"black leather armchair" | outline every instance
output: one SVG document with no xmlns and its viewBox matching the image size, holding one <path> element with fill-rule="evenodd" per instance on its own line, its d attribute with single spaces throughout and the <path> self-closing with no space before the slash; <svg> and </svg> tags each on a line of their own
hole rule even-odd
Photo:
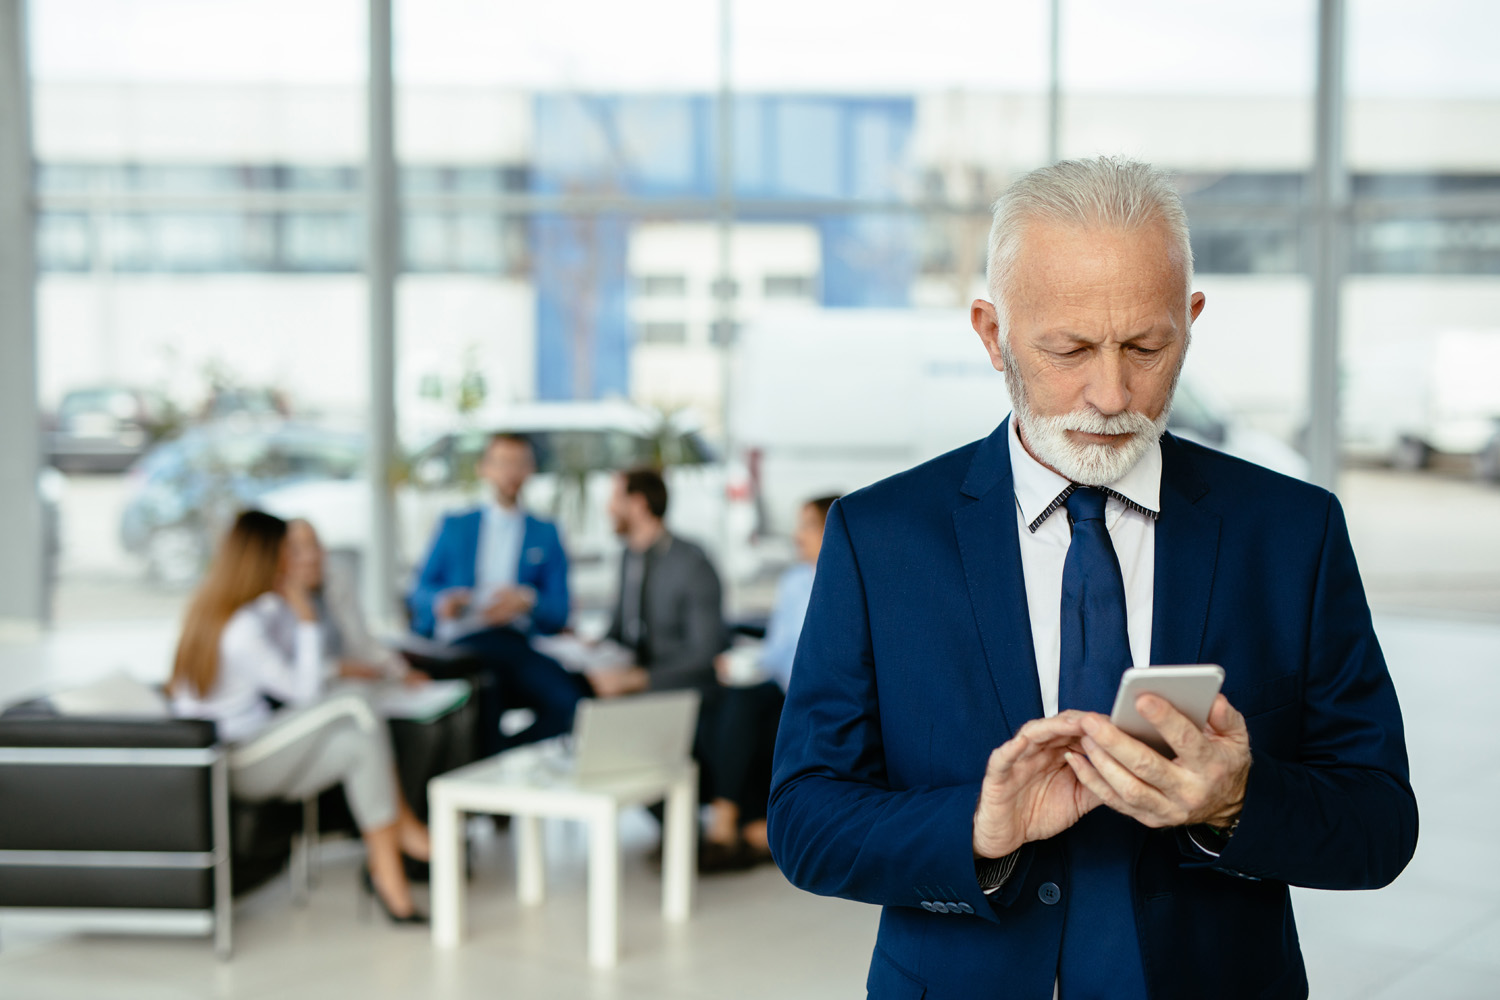
<svg viewBox="0 0 1500 1000">
<path fill-rule="evenodd" d="M 227 958 L 232 948 L 232 897 L 276 875 L 286 864 L 302 818 L 296 803 L 236 804 L 231 808 L 226 757 L 212 723 L 199 721 L 29 716 L 0 718 L 0 910 L 60 917 L 99 929 L 213 935 L 217 954 Z"/>
</svg>

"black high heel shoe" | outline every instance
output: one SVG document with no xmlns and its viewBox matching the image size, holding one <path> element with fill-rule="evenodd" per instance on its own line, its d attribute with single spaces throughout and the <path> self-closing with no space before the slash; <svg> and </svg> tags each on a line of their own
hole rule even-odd
<svg viewBox="0 0 1500 1000">
<path fill-rule="evenodd" d="M 415 858 L 402 852 L 402 862 L 405 875 L 409 882 L 423 884 L 431 883 L 430 861 Z M 464 880 L 472 883 L 474 870 L 474 851 L 472 842 L 466 842 L 464 854 Z"/>
<path fill-rule="evenodd" d="M 427 916 L 414 909 L 411 913 L 404 915 L 395 914 L 375 887 L 368 863 L 362 865 L 360 883 L 361 918 L 368 920 L 372 898 L 391 922 L 400 925 L 427 925 L 429 921 Z"/>
<path fill-rule="evenodd" d="M 402 852 L 401 858 L 405 876 L 409 882 L 420 883 L 430 883 L 430 865 L 429 861 L 415 858 Z"/>
</svg>

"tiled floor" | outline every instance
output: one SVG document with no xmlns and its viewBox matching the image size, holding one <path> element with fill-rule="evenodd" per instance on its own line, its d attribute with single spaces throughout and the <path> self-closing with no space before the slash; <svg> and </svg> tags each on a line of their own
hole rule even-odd
<svg viewBox="0 0 1500 1000">
<path fill-rule="evenodd" d="M 305 909 L 294 906 L 283 878 L 237 907 L 237 954 L 231 963 L 218 964 L 204 940 L 73 936 L 42 930 L 19 920 L 0 925 L 0 999 L 225 997 L 276 1000 L 337 996 L 463 998 L 820 998 L 859 997 L 878 915 L 873 907 L 809 896 L 791 888 L 773 868 L 701 881 L 697 908 L 690 924 L 672 929 L 660 923 L 657 878 L 643 861 L 654 835 L 649 819 L 637 814 L 627 822 L 624 957 L 613 972 L 592 972 L 584 962 L 584 857 L 581 831 L 565 824 L 549 825 L 550 897 L 540 909 L 517 906 L 507 837 L 485 840 L 472 888 L 472 937 L 455 953 L 435 953 L 423 933 L 355 920 L 354 845 L 327 846 L 322 882 Z M 1295 892 L 1298 919 L 1316 999 L 1323 1000 L 1431 1000 L 1500 997 L 1500 769 L 1493 766 L 1500 740 L 1490 719 L 1500 698 L 1500 625 L 1382 617 L 1377 623 L 1402 699 L 1422 820 L 1421 846 L 1409 870 L 1391 887 L 1374 893 Z M 170 626 L 73 631 L 38 645 L 0 647 L 0 699 L 121 665 L 150 678 L 170 648 Z"/>
</svg>

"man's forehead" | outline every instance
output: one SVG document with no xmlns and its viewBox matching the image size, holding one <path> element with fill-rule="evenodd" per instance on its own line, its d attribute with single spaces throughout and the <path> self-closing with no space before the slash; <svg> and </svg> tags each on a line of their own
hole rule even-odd
<svg viewBox="0 0 1500 1000">
<path fill-rule="evenodd" d="M 1158 220 L 1128 229 L 1101 223 L 1086 224 L 1041 218 L 1031 220 L 1021 229 L 1016 258 L 1017 265 L 1036 264 L 1060 266 L 1076 262 L 1080 259 L 1113 259 L 1130 258 L 1159 261 L 1163 266 L 1180 267 L 1180 250 L 1165 221 Z"/>
</svg>

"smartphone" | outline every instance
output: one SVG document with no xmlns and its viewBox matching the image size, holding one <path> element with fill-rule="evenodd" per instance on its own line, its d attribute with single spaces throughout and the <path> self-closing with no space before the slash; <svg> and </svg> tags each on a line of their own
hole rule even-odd
<svg viewBox="0 0 1500 1000">
<path fill-rule="evenodd" d="M 1209 712 L 1224 680 L 1224 670 L 1217 664 L 1155 666 L 1127 669 L 1122 675 L 1110 719 L 1118 728 L 1170 758 L 1176 755 L 1161 737 L 1153 725 L 1142 717 L 1136 709 L 1136 701 L 1141 695 L 1149 693 L 1162 697 L 1200 728 L 1206 725 Z"/>
</svg>

